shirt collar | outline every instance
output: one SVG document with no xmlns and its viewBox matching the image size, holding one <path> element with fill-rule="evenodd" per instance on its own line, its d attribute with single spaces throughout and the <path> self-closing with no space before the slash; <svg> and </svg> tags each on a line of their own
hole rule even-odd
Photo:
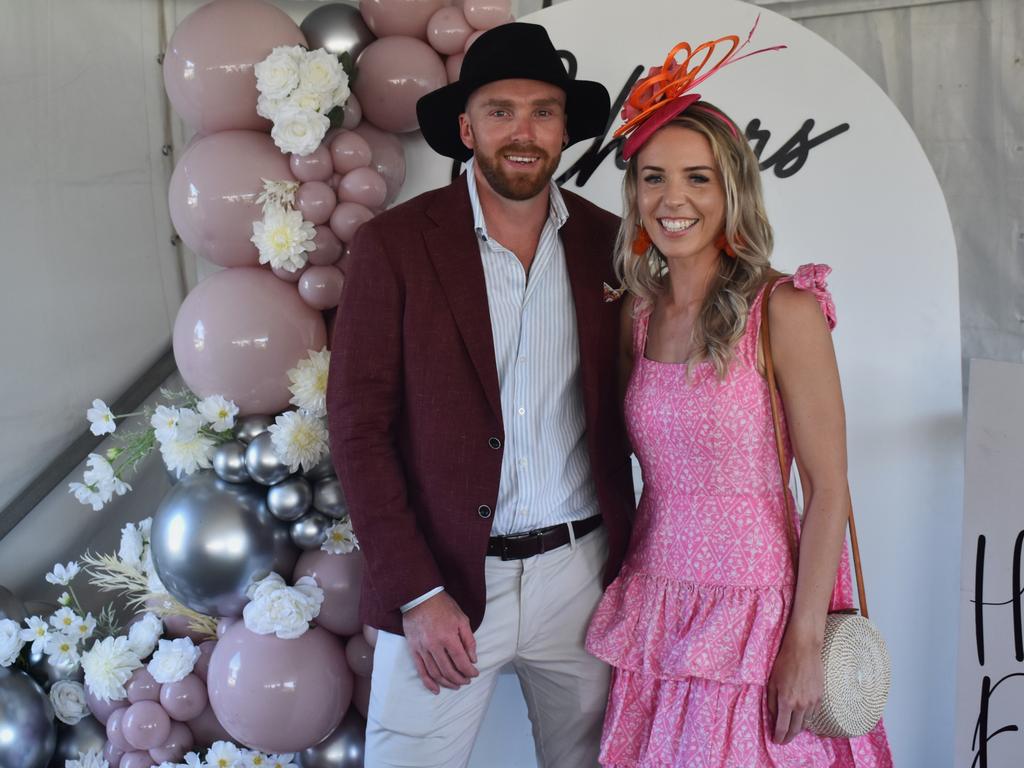
<svg viewBox="0 0 1024 768">
<path fill-rule="evenodd" d="M 487 227 L 478 193 L 474 170 L 475 159 L 471 158 L 464 163 L 474 222 L 474 228 L 477 234 L 485 239 L 489 239 Z M 560 190 L 553 178 L 549 183 L 549 214 L 548 218 L 558 230 L 563 226 L 568 218 L 569 214 Z"/>
</svg>

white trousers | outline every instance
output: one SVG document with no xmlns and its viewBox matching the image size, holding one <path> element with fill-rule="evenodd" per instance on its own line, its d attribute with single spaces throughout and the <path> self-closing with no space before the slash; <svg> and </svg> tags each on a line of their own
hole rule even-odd
<svg viewBox="0 0 1024 768">
<path fill-rule="evenodd" d="M 479 676 L 458 690 L 444 689 L 436 696 L 425 688 L 417 673 L 405 637 L 380 631 L 375 651 L 365 753 L 365 768 L 458 768 L 466 766 L 502 667 L 511 661 L 518 676 L 531 721 L 538 763 L 541 768 L 596 768 L 611 669 L 584 651 L 585 629 L 602 593 L 601 576 L 607 554 L 607 538 L 602 526 L 580 540 L 529 559 L 503 561 L 495 557 L 486 557 L 487 604 L 482 624 L 475 633 Z M 493 765 L 501 766 L 502 755 L 495 755 Z"/>
</svg>

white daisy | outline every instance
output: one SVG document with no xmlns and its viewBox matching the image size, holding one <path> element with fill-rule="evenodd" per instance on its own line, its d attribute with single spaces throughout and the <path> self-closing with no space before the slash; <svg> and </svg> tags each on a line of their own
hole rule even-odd
<svg viewBox="0 0 1024 768">
<path fill-rule="evenodd" d="M 96 620 L 90 612 L 85 617 L 80 619 L 73 625 L 71 636 L 78 642 L 82 642 L 89 639 L 93 635 L 96 625 Z"/>
<path fill-rule="evenodd" d="M 215 741 L 206 754 L 206 765 L 210 768 L 235 768 L 242 758 L 242 754 L 238 747 L 229 742 L 221 741 Z"/>
<path fill-rule="evenodd" d="M 110 497 L 105 498 L 96 487 L 91 487 L 80 482 L 71 482 L 68 487 L 70 491 L 81 504 L 91 506 L 94 512 L 102 509 L 106 502 Z"/>
<path fill-rule="evenodd" d="M 81 570 L 76 561 L 71 561 L 65 566 L 59 563 L 55 564 L 52 570 L 46 574 L 45 579 L 48 583 L 56 585 L 67 586 Z"/>
<path fill-rule="evenodd" d="M 259 249 L 259 263 L 292 272 L 303 267 L 307 261 L 307 252 L 314 250 L 315 227 L 311 222 L 303 220 L 301 212 L 280 208 L 272 208 L 265 216 L 263 220 L 254 222 L 251 240 Z"/>
<path fill-rule="evenodd" d="M 53 633 L 47 641 L 44 647 L 44 652 L 48 657 L 51 664 L 55 666 L 73 666 L 78 664 L 80 658 L 76 640 L 74 637 L 60 633 Z"/>
<path fill-rule="evenodd" d="M 212 456 L 215 445 L 213 439 L 199 433 L 188 441 L 172 440 L 161 445 L 160 450 L 166 467 L 180 478 L 183 474 L 190 475 L 199 469 L 206 469 L 211 467 Z"/>
<path fill-rule="evenodd" d="M 326 538 L 320 549 L 333 554 L 347 554 L 360 547 L 354 533 L 350 518 L 346 517 L 326 529 Z"/>
<path fill-rule="evenodd" d="M 201 400 L 198 404 L 197 409 L 199 413 L 212 429 L 219 432 L 234 428 L 235 418 L 239 411 L 235 403 L 219 395 L 214 395 Z"/>
<path fill-rule="evenodd" d="M 325 347 L 319 351 L 309 351 L 307 358 L 299 361 L 296 367 L 287 371 L 287 376 L 291 382 L 289 389 L 293 396 L 289 402 L 313 416 L 321 417 L 326 415 L 326 391 L 329 372 L 330 352 Z"/>
<path fill-rule="evenodd" d="M 296 768 L 294 753 L 285 753 L 269 756 L 268 762 L 269 768 Z"/>
<path fill-rule="evenodd" d="M 48 624 L 39 616 L 32 616 L 26 620 L 27 628 L 21 629 L 19 635 L 23 641 L 32 643 L 30 651 L 33 654 L 38 654 L 42 652 L 47 642 L 50 638 L 50 630 Z"/>
<path fill-rule="evenodd" d="M 301 466 L 304 472 L 316 466 L 327 449 L 327 430 L 322 420 L 300 411 L 288 411 L 278 416 L 269 428 L 272 444 L 277 455 L 294 473 Z"/>
<path fill-rule="evenodd" d="M 59 633 L 66 634 L 71 634 L 76 623 L 82 619 L 74 611 L 67 607 L 60 609 L 51 616 L 49 622 L 52 627 Z"/>
<path fill-rule="evenodd" d="M 105 402 L 99 399 L 94 399 L 91 408 L 87 410 L 87 418 L 90 423 L 90 430 L 92 434 L 98 436 L 115 432 L 116 428 L 115 416 Z"/>
</svg>

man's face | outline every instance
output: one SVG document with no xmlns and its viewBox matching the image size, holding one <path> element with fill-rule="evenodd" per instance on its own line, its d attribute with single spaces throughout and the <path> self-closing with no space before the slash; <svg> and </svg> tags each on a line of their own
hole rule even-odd
<svg viewBox="0 0 1024 768">
<path fill-rule="evenodd" d="M 460 115 L 460 133 L 463 143 L 474 152 L 475 161 L 487 182 L 496 193 L 510 200 L 528 200 L 540 194 L 546 187 L 558 165 L 562 149 L 567 142 L 565 103 L 565 93 L 559 87 L 543 82 L 524 79 L 509 79 L 494 82 L 481 87 L 470 96 L 465 113 Z"/>
</svg>

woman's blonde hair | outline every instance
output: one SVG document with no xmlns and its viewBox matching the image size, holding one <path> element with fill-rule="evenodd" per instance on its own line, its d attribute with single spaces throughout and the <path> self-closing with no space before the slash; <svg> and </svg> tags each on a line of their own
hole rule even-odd
<svg viewBox="0 0 1024 768">
<path fill-rule="evenodd" d="M 734 350 L 745 329 L 750 305 L 767 276 L 774 237 L 764 207 L 758 161 L 747 141 L 717 108 L 699 100 L 668 124 L 695 130 L 709 141 L 725 193 L 725 235 L 736 256 L 720 252 L 718 273 L 710 286 L 693 331 L 696 352 L 692 360 L 710 360 L 720 378 L 725 378 Z M 615 270 L 623 286 L 638 298 L 637 307 L 651 303 L 664 288 L 668 263 L 653 244 L 641 255 L 633 254 L 633 244 L 640 219 L 637 201 L 638 152 L 630 159 L 623 183 L 623 215 L 615 247 Z"/>
</svg>

